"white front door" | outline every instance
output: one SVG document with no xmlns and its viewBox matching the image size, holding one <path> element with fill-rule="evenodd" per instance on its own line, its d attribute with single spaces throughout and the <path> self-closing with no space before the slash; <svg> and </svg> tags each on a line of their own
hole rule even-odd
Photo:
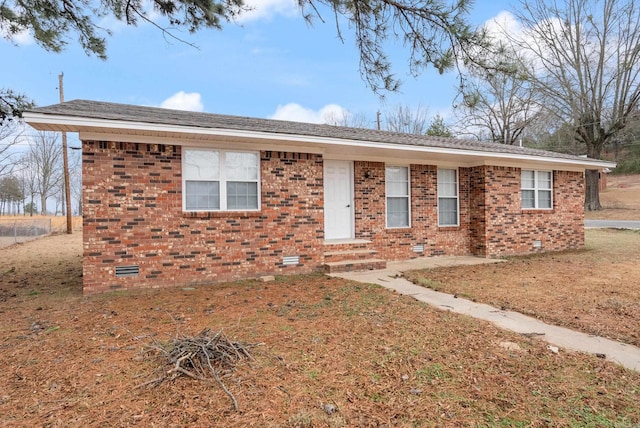
<svg viewBox="0 0 640 428">
<path fill-rule="evenodd" d="M 353 171 L 353 165 L 351 161 L 324 160 L 324 208 L 325 230 L 325 239 L 348 239 L 353 237 Z"/>
</svg>

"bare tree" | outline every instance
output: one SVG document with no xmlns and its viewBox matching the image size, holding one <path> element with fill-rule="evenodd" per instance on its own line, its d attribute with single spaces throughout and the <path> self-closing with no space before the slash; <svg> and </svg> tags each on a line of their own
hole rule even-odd
<svg viewBox="0 0 640 428">
<path fill-rule="evenodd" d="M 626 127 L 630 117 L 637 109 L 640 99 L 640 9 L 634 0 L 559 0 L 555 1 L 523 0 L 517 16 L 527 29 L 523 38 L 511 39 L 518 48 L 527 52 L 534 59 L 536 68 L 531 77 L 537 91 L 544 96 L 546 108 L 574 130 L 574 139 L 584 144 L 588 157 L 600 158 L 605 145 L 613 140 L 620 131 Z M 586 191 L 585 210 L 601 210 L 598 183 L 598 171 L 591 170 L 586 173 Z"/>
<path fill-rule="evenodd" d="M 34 138 L 32 139 L 28 156 L 26 160 L 28 164 L 27 168 L 33 169 L 35 178 L 35 187 L 40 196 L 41 208 L 42 214 L 46 213 L 46 204 L 47 200 L 58 188 L 61 184 L 63 176 L 62 173 L 62 148 L 58 140 L 58 134 L 50 132 L 38 131 Z"/>
<path fill-rule="evenodd" d="M 4 175 L 0 180 L 0 215 L 19 213 L 19 203 L 24 200 L 24 193 L 19 178 L 14 175 Z"/>
<path fill-rule="evenodd" d="M 340 126 L 354 128 L 371 128 L 371 123 L 363 113 L 352 113 L 346 110 L 343 110 L 339 113 L 333 112 L 325 115 L 323 119 L 325 124 L 336 126 Z"/>
<path fill-rule="evenodd" d="M 73 202 L 73 199 L 80 200 L 82 191 L 81 174 L 81 158 L 79 153 L 74 153 L 74 150 L 69 150 L 69 165 L 70 187 L 70 197 Z M 64 180 L 60 180 L 55 189 L 53 189 L 51 193 L 55 200 L 55 210 L 56 216 L 59 210 L 62 216 L 66 215 L 66 195 L 64 185 Z M 73 214 L 73 205 L 70 204 L 72 212 Z"/>
<path fill-rule="evenodd" d="M 20 166 L 20 172 L 21 180 L 24 190 L 25 198 L 30 198 L 29 209 L 30 216 L 33 216 L 36 205 L 34 200 L 36 195 L 38 194 L 38 187 L 37 172 L 31 151 L 29 151 L 23 155 L 19 162 Z"/>
<path fill-rule="evenodd" d="M 541 105 L 533 85 L 529 78 L 531 67 L 523 57 L 501 43 L 501 47 L 493 57 L 486 59 L 486 63 L 493 63 L 495 67 L 489 68 L 479 67 L 471 64 L 468 69 L 468 76 L 465 86 L 462 90 L 462 103 L 456 106 L 456 112 L 459 119 L 459 128 L 462 135 L 470 135 L 480 140 L 488 139 L 493 142 L 513 145 L 522 140 L 524 132 L 537 118 L 541 111 Z"/>
<path fill-rule="evenodd" d="M 16 165 L 15 158 L 16 155 L 15 146 L 19 144 L 22 138 L 22 123 L 16 120 L 9 119 L 0 120 L 0 177 L 10 174 L 13 172 Z"/>
<path fill-rule="evenodd" d="M 429 125 L 428 109 L 419 105 L 414 109 L 408 106 L 398 105 L 385 113 L 386 127 L 387 131 L 422 135 L 425 135 Z"/>
</svg>

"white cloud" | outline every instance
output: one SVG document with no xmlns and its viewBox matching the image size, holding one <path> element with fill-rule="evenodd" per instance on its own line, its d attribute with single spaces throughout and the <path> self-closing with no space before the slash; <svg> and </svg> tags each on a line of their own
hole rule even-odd
<svg viewBox="0 0 640 428">
<path fill-rule="evenodd" d="M 521 36 L 523 32 L 523 28 L 521 23 L 516 18 L 513 14 L 507 11 L 503 11 L 486 22 L 484 26 L 490 36 L 495 38 L 502 39 L 506 35 Z"/>
<path fill-rule="evenodd" d="M 281 15 L 287 17 L 291 17 L 299 15 L 300 11 L 297 0 L 246 0 L 245 3 L 251 10 L 239 16 L 237 20 L 240 23 L 244 23 L 259 20 L 270 20 L 276 15 Z"/>
<path fill-rule="evenodd" d="M 554 33 L 558 34 L 557 39 L 564 40 L 562 34 L 564 30 L 562 21 L 557 17 L 551 17 L 550 19 L 537 22 L 530 27 L 525 25 L 520 21 L 511 12 L 503 11 L 486 22 L 485 27 L 492 38 L 509 44 L 517 53 L 520 58 L 527 60 L 529 65 L 535 70 L 539 69 L 542 65 L 541 58 L 546 58 L 549 54 L 547 44 L 545 40 L 550 34 Z"/>
<path fill-rule="evenodd" d="M 35 41 L 32 35 L 29 31 L 25 30 L 23 30 L 11 36 L 11 40 L 15 43 L 20 46 L 24 46 L 31 45 L 35 43 Z"/>
<path fill-rule="evenodd" d="M 201 112 L 205 109 L 201 99 L 201 95 L 197 92 L 191 93 L 185 93 L 184 91 L 180 91 L 170 97 L 166 99 L 161 103 L 160 107 L 169 109 L 173 109 L 190 111 Z"/>
<path fill-rule="evenodd" d="M 35 39 L 34 39 L 32 34 L 29 30 L 25 29 L 13 34 L 9 30 L 8 25 L 0 25 L 0 39 L 5 39 L 19 46 L 25 46 L 30 45 L 35 43 Z M 19 14 L 19 10 L 16 8 L 11 9 L 11 5 L 2 6 L 9 7 L 10 11 L 12 11 Z"/>
<path fill-rule="evenodd" d="M 309 123 L 326 123 L 333 118 L 348 115 L 348 111 L 344 108 L 336 104 L 328 104 L 318 110 L 314 110 L 306 108 L 296 103 L 289 103 L 285 105 L 278 105 L 278 106 L 274 114 L 269 117 L 271 119 L 284 120 Z"/>
</svg>

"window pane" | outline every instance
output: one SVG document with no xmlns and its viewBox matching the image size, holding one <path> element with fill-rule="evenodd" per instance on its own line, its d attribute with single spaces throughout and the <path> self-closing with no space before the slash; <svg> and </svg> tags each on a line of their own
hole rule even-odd
<svg viewBox="0 0 640 428">
<path fill-rule="evenodd" d="M 547 190 L 540 190 L 538 193 L 538 208 L 552 208 L 551 201 L 551 191 Z"/>
<path fill-rule="evenodd" d="M 457 183 L 456 170 L 452 169 L 438 169 L 438 195 L 445 197 L 457 197 Z"/>
<path fill-rule="evenodd" d="M 438 183 L 455 183 L 456 181 L 456 170 L 454 169 L 438 169 Z"/>
<path fill-rule="evenodd" d="M 450 225 L 458 225 L 457 198 L 439 198 L 438 202 L 439 216 L 439 225 L 443 226 Z"/>
<path fill-rule="evenodd" d="M 457 187 L 455 182 L 453 183 L 443 183 L 439 184 L 438 191 L 439 196 L 448 197 L 456 197 L 457 195 Z"/>
<path fill-rule="evenodd" d="M 225 174 L 227 179 L 232 180 L 236 180 L 249 181 L 258 179 L 258 157 L 256 153 L 247 153 L 227 152 L 225 155 Z"/>
<path fill-rule="evenodd" d="M 545 172 L 539 171 L 537 174 L 537 187 L 540 189 L 551 189 L 551 173 L 549 172 Z"/>
<path fill-rule="evenodd" d="M 408 196 L 408 183 L 404 182 L 387 182 L 387 196 Z"/>
<path fill-rule="evenodd" d="M 408 167 L 404 167 L 386 166 L 386 178 L 387 182 L 392 181 L 408 182 Z"/>
<path fill-rule="evenodd" d="M 535 186 L 534 171 L 522 170 L 521 172 L 522 188 L 525 189 L 533 189 Z"/>
<path fill-rule="evenodd" d="M 185 180 L 219 180 L 220 171 L 219 158 L 219 152 L 215 151 L 201 150 L 184 150 L 184 170 L 183 172 Z"/>
<path fill-rule="evenodd" d="M 389 197 L 387 200 L 387 227 L 409 227 L 409 198 L 405 197 Z"/>
<path fill-rule="evenodd" d="M 231 210 L 254 209 L 258 208 L 257 182 L 227 182 L 227 209 Z"/>
<path fill-rule="evenodd" d="M 185 197 L 187 210 L 220 210 L 220 201 L 219 182 L 215 181 L 187 181 L 185 189 L 186 194 Z"/>
<path fill-rule="evenodd" d="M 535 191 L 533 190 L 522 190 L 522 208 L 526 209 L 527 208 L 535 208 Z"/>
<path fill-rule="evenodd" d="M 408 196 L 409 192 L 408 173 L 408 167 L 402 167 L 388 166 L 386 169 L 386 190 L 387 196 Z"/>
</svg>

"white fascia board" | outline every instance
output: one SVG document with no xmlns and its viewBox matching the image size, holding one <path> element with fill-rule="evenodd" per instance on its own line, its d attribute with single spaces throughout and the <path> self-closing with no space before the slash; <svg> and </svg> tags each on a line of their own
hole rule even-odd
<svg viewBox="0 0 640 428">
<path fill-rule="evenodd" d="M 515 160 L 519 162 L 529 162 L 580 167 L 587 169 L 614 168 L 616 163 L 606 161 L 569 159 L 474 150 L 448 148 L 355 140 L 293 134 L 273 133 L 257 131 L 210 128 L 117 120 L 88 118 L 82 117 L 26 112 L 22 115 L 27 122 L 33 125 L 42 124 L 63 126 L 78 132 L 97 128 L 103 130 L 110 129 L 114 131 L 120 130 L 124 135 L 129 131 L 138 131 L 147 132 L 226 137 L 241 139 L 289 141 L 293 142 L 324 146 L 330 151 L 330 147 L 347 146 L 355 148 L 378 149 L 409 153 L 418 153 L 446 155 L 485 159 Z M 401 153 L 398 157 L 405 157 Z"/>
<path fill-rule="evenodd" d="M 163 144 L 168 145 L 183 146 L 191 148 L 209 148 L 213 147 L 223 149 L 261 150 L 268 151 L 284 151 L 300 153 L 320 154 L 324 154 L 324 150 L 320 147 L 298 144 L 294 142 L 289 143 L 271 140 L 265 143 L 258 144 L 254 141 L 220 140 L 215 140 L 203 138 L 185 138 L 169 136 L 157 137 L 156 136 L 127 134 L 84 131 L 79 131 L 79 137 L 81 141 L 110 141 L 117 137 L 117 142 L 123 142 L 147 144 Z"/>
</svg>

